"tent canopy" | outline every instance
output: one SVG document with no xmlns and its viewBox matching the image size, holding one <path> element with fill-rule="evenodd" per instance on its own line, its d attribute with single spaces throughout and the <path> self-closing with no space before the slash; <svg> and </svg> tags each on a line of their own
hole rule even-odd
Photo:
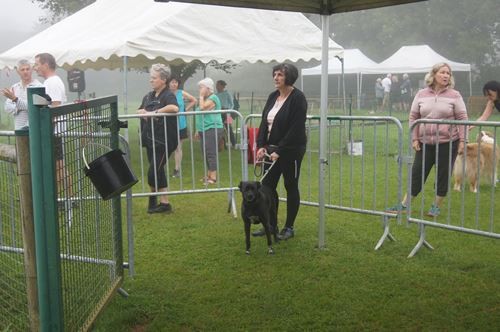
<svg viewBox="0 0 500 332">
<path fill-rule="evenodd" d="M 411 46 L 404 46 L 402 47 L 390 57 L 383 61 L 375 68 L 365 71 L 365 73 L 371 73 L 375 74 L 382 73 L 417 73 L 428 72 L 436 63 L 445 62 L 449 64 L 453 71 L 463 71 L 470 72 L 471 68 L 470 64 L 460 63 L 449 60 L 436 52 L 427 45 L 415 45 Z"/>
<path fill-rule="evenodd" d="M 363 73 L 367 70 L 377 68 L 377 63 L 369 58 L 358 49 L 345 49 L 343 57 L 344 61 L 344 74 L 352 74 Z M 335 57 L 330 57 L 328 64 L 328 74 L 342 74 L 342 67 L 341 63 L 339 59 Z M 311 68 L 302 69 L 301 72 L 302 76 L 321 75 L 321 65 Z"/>
<path fill-rule="evenodd" d="M 425 0 L 336 0 L 179 0 L 183 2 L 209 4 L 228 6 L 232 6 L 248 8 L 257 8 L 308 13 L 326 15 L 330 15 L 334 13 L 338 13 L 345 12 L 389 6 L 408 3 L 421 1 Z M 170 0 L 154 0 L 160 2 L 167 2 Z"/>
<path fill-rule="evenodd" d="M 196 59 L 206 63 L 214 60 L 223 63 L 227 61 L 238 63 L 245 61 L 251 62 L 291 61 L 321 59 L 322 32 L 302 14 L 298 13 L 191 4 L 170 2 L 165 4 L 157 3 L 152 0 L 123 0 L 119 2 L 112 0 L 97 0 L 96 2 L 0 55 L 0 63 L 12 68 L 21 58 L 32 59 L 37 53 L 46 52 L 53 54 L 59 66 L 98 69 L 106 68 L 111 69 L 123 67 L 122 57 L 128 56 L 128 68 L 142 68 L 154 62 L 162 61 L 177 61 L 190 62 Z M 342 47 L 330 40 L 329 49 L 331 54 L 342 54 Z"/>
</svg>

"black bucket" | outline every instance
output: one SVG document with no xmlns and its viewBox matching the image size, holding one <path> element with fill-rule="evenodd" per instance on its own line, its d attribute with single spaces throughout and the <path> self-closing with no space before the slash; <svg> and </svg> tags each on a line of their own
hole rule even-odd
<svg viewBox="0 0 500 332">
<path fill-rule="evenodd" d="M 119 148 L 108 152 L 89 163 L 84 169 L 85 175 L 88 176 L 103 199 L 103 200 L 107 200 L 116 196 L 127 190 L 139 181 L 132 172 L 124 158 L 124 154 Z"/>
</svg>

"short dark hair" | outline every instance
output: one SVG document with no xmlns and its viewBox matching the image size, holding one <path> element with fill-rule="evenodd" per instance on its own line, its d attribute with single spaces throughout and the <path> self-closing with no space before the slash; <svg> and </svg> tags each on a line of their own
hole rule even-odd
<svg viewBox="0 0 500 332">
<path fill-rule="evenodd" d="M 39 62 L 42 64 L 48 64 L 48 67 L 53 70 L 57 69 L 56 68 L 56 63 L 55 59 L 53 55 L 48 53 L 40 53 L 35 56 L 35 58 L 39 58 Z"/>
<path fill-rule="evenodd" d="M 174 80 L 178 82 L 177 83 L 179 84 L 179 87 L 182 83 L 181 78 L 180 80 L 179 76 L 172 76 L 170 79 L 170 81 Z"/>
<path fill-rule="evenodd" d="M 285 63 L 281 63 L 273 67 L 272 74 L 273 72 L 273 77 L 276 71 L 282 71 L 285 75 L 285 84 L 289 86 L 291 86 L 294 84 L 298 77 L 298 69 L 294 65 Z"/>
<path fill-rule="evenodd" d="M 499 94 L 500 94 L 500 82 L 492 80 L 493 81 L 488 81 L 483 87 L 483 94 L 486 96 L 488 94 L 488 90 L 495 91 Z M 498 96 L 499 98 L 500 96 L 500 95 Z"/>
</svg>

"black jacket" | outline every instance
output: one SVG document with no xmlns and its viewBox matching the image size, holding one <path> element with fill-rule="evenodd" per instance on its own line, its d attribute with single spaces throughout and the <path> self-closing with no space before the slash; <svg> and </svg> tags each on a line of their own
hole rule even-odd
<svg viewBox="0 0 500 332">
<path fill-rule="evenodd" d="M 274 105 L 279 95 L 279 91 L 277 90 L 270 94 L 262 112 L 262 118 L 257 139 L 257 147 L 260 148 L 269 145 L 274 145 L 278 146 L 277 153 L 281 156 L 285 155 L 292 157 L 304 151 L 307 141 L 306 131 L 305 126 L 307 110 L 307 101 L 302 91 L 294 88 L 284 103 L 274 119 L 272 129 L 268 139 L 268 132 L 267 117 L 269 112 Z"/>
<path fill-rule="evenodd" d="M 153 140 L 156 145 L 165 145 L 165 141 L 167 142 L 167 149 L 169 154 L 175 150 L 178 144 L 177 123 L 177 118 L 172 116 L 167 117 L 155 117 L 154 119 L 146 118 L 141 120 L 142 146 L 152 146 Z M 156 98 L 155 91 L 152 91 L 145 95 L 139 108 L 145 109 L 149 112 L 153 112 L 168 105 L 172 104 L 178 106 L 176 97 L 168 88 L 164 88 Z M 153 137 L 151 125 L 151 121 L 153 121 L 154 127 L 154 137 Z M 167 133 L 167 139 L 165 140 L 165 130 Z"/>
</svg>

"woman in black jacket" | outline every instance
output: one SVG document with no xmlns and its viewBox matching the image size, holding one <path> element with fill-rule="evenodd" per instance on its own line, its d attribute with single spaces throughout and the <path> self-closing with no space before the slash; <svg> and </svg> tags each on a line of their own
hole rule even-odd
<svg viewBox="0 0 500 332">
<path fill-rule="evenodd" d="M 148 175 L 148 183 L 153 193 L 164 193 L 159 196 L 160 204 L 157 204 L 157 195 L 149 196 L 148 213 L 168 213 L 172 212 L 172 207 L 166 194 L 167 190 L 168 184 L 164 168 L 172 152 L 176 150 L 178 143 L 177 117 L 148 117 L 146 116 L 141 119 L 141 128 L 142 144 L 146 149 L 149 164 Z M 171 75 L 170 67 L 162 64 L 153 64 L 150 70 L 150 83 L 153 91 L 145 95 L 139 108 L 136 113 L 145 115 L 153 113 L 177 113 L 179 110 L 176 96 L 169 90 L 167 85 Z"/>
<path fill-rule="evenodd" d="M 290 64 L 280 64 L 273 67 L 273 77 L 276 90 L 270 94 L 263 110 L 261 122 L 257 139 L 257 159 L 262 160 L 266 154 L 270 155 L 270 159 L 275 162 L 274 166 L 266 165 L 264 170 L 269 171 L 261 183 L 273 189 L 275 194 L 276 204 L 278 205 L 277 185 L 281 175 L 283 175 L 285 188 L 287 192 L 287 216 L 285 225 L 279 234 L 279 239 L 286 240 L 294 236 L 294 223 L 300 206 L 300 195 L 298 187 L 301 163 L 305 153 L 307 140 L 305 125 L 307 109 L 307 102 L 303 92 L 293 86 L 298 76 L 298 69 Z M 261 236 L 265 234 L 262 230 L 253 233 L 254 236 Z M 270 225 L 274 227 L 277 232 L 277 225 Z"/>
</svg>

